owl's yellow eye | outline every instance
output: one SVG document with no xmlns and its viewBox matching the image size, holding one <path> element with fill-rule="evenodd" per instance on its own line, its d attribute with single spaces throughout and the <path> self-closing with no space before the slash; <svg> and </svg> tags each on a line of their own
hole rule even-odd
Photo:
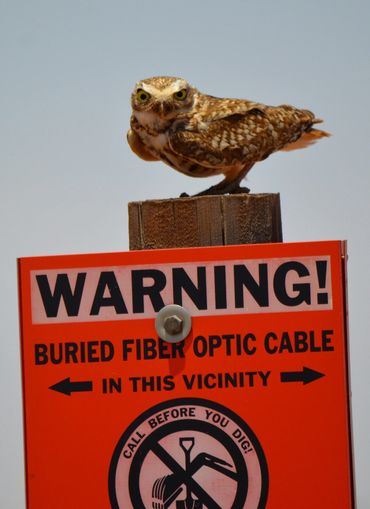
<svg viewBox="0 0 370 509">
<path fill-rule="evenodd" d="M 175 99 L 179 100 L 180 101 L 185 100 L 187 96 L 187 89 L 184 88 L 179 91 L 175 93 L 174 94 Z"/>
<path fill-rule="evenodd" d="M 147 92 L 142 89 L 138 88 L 140 89 L 137 89 L 137 94 L 136 96 L 139 103 L 144 103 L 148 101 L 150 99 L 151 95 Z"/>
</svg>

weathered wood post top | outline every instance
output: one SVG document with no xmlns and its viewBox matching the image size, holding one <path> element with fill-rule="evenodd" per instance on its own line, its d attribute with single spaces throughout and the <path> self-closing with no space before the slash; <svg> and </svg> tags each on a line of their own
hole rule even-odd
<svg viewBox="0 0 370 509">
<path fill-rule="evenodd" d="M 128 204 L 129 216 L 129 232 L 130 250 L 231 245 L 282 242 L 282 230 L 279 194 L 236 194 L 234 195 L 206 196 L 134 202 Z"/>
</svg>

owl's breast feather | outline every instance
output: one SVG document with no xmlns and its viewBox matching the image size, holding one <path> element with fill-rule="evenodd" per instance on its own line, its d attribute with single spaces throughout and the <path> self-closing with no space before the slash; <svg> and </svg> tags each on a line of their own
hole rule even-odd
<svg viewBox="0 0 370 509">
<path fill-rule="evenodd" d="M 160 154 L 168 145 L 168 138 L 167 133 L 160 133 L 156 135 L 152 135 L 145 133 L 144 136 L 142 135 L 144 139 L 145 144 L 149 145 L 151 148 L 155 149 L 156 152 Z"/>
</svg>

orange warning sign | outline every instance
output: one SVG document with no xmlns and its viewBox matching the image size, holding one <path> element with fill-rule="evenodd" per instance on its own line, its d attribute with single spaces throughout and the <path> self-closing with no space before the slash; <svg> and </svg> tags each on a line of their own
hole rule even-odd
<svg viewBox="0 0 370 509">
<path fill-rule="evenodd" d="M 308 243 L 236 246 L 29 258 L 19 260 L 27 495 L 27 509 L 97 508 L 102 509 L 332 509 L 354 509 L 351 451 L 345 288 L 345 244 L 338 241 Z"/>
</svg>

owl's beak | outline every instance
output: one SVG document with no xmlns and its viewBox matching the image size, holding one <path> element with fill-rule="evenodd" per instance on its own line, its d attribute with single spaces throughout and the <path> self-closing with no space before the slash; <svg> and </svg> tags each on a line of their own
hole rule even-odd
<svg viewBox="0 0 370 509">
<path fill-rule="evenodd" d="M 162 101 L 158 101 L 158 102 L 153 108 L 154 112 L 155 110 L 157 114 L 158 112 L 159 117 L 163 119 L 164 118 L 168 116 L 168 115 L 172 110 L 172 106 L 168 101 L 164 100 Z"/>
<path fill-rule="evenodd" d="M 152 111 L 158 115 L 161 119 L 165 119 L 173 110 L 173 106 L 170 101 L 163 99 L 164 100 L 159 100 L 155 102 L 152 106 Z"/>
<path fill-rule="evenodd" d="M 159 105 L 159 115 L 162 119 L 164 117 L 165 113 L 165 111 L 164 102 L 160 102 Z"/>
<path fill-rule="evenodd" d="M 161 118 L 165 118 L 167 116 L 171 109 L 170 105 L 165 101 L 164 101 L 160 103 L 160 110 L 159 114 Z"/>
</svg>

